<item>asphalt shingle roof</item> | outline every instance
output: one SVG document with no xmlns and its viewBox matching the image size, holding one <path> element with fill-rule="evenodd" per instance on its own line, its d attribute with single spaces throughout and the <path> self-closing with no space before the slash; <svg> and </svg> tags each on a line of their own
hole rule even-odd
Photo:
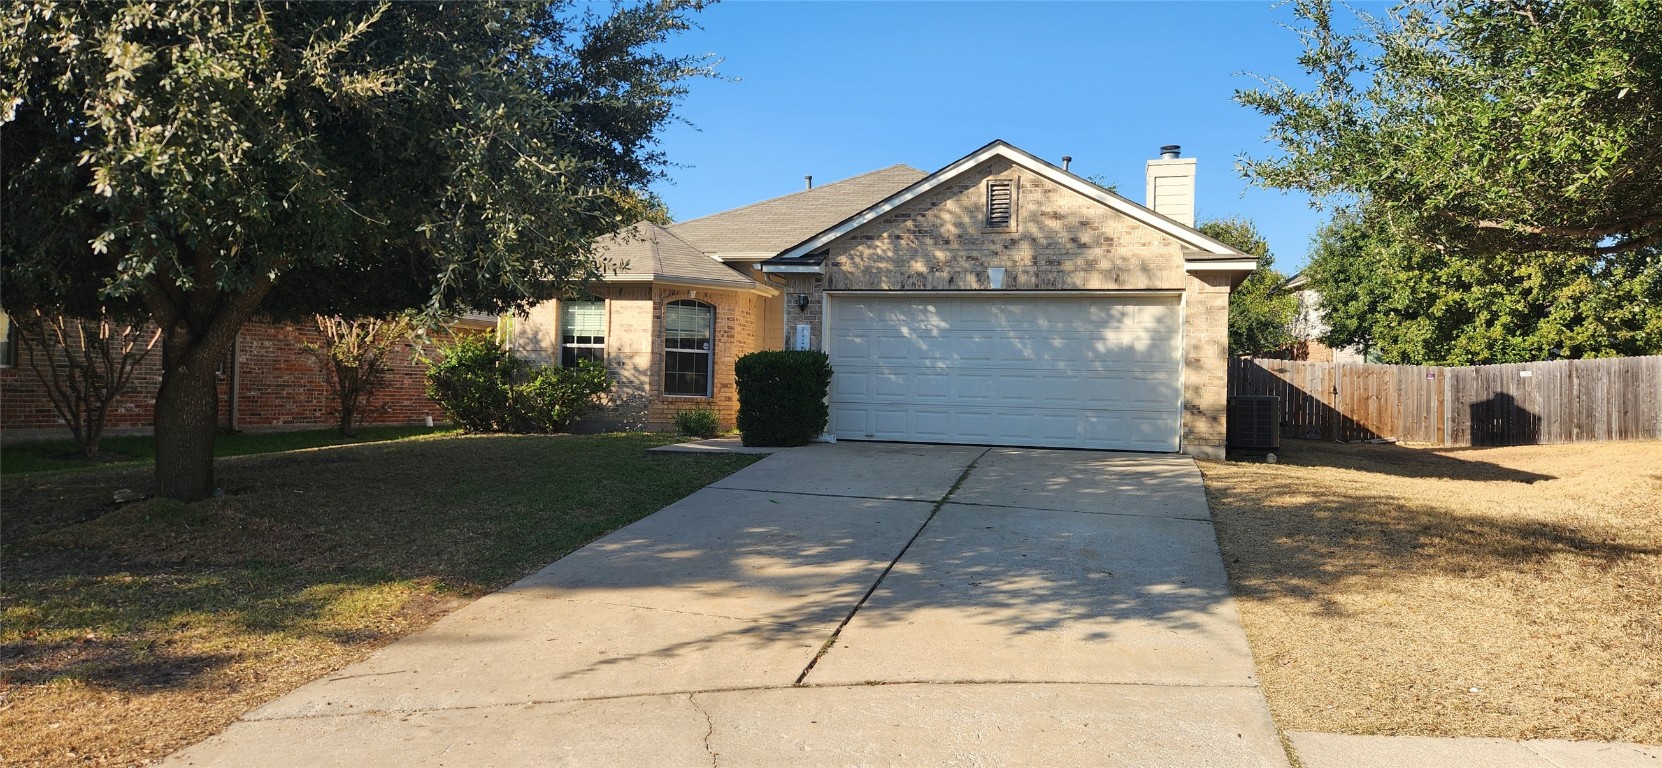
<svg viewBox="0 0 1662 768">
<path fill-rule="evenodd" d="M 600 243 L 600 251 L 607 264 L 605 275 L 651 276 L 656 279 L 670 279 L 679 278 L 713 282 L 732 283 L 736 288 L 757 285 L 753 280 L 694 247 L 663 227 L 647 222 L 642 222 Z"/>
<path fill-rule="evenodd" d="M 838 224 L 928 175 L 924 171 L 902 164 L 892 166 L 821 186 L 671 225 L 670 232 L 706 253 L 759 252 L 778 253 Z"/>
</svg>

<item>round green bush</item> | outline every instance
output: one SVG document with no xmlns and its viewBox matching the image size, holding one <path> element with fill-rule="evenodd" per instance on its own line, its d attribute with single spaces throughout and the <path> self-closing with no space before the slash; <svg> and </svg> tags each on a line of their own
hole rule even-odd
<svg viewBox="0 0 1662 768">
<path fill-rule="evenodd" d="M 803 446 L 826 430 L 829 412 L 826 401 L 833 372 L 826 353 L 815 350 L 754 352 L 739 358 L 734 366 L 740 402 L 737 423 L 745 446 Z"/>
</svg>

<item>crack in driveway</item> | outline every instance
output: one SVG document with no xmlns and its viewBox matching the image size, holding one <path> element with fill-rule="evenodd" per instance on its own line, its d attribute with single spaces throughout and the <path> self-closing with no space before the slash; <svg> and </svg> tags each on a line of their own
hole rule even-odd
<svg viewBox="0 0 1662 768">
<path fill-rule="evenodd" d="M 696 693 L 688 693 L 688 701 L 706 719 L 707 729 L 703 739 L 703 745 L 711 760 L 711 767 L 715 768 L 718 764 L 717 754 L 713 749 L 711 742 L 713 737 L 714 729 L 713 716 L 696 701 Z"/>
</svg>

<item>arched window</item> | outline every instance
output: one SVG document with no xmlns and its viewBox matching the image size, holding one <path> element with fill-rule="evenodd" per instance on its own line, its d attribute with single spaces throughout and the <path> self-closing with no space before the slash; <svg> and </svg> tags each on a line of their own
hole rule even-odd
<svg viewBox="0 0 1662 768">
<path fill-rule="evenodd" d="M 713 344 L 715 307 L 696 301 L 680 300 L 667 303 L 664 314 L 664 395 L 711 397 L 712 393 Z"/>
</svg>

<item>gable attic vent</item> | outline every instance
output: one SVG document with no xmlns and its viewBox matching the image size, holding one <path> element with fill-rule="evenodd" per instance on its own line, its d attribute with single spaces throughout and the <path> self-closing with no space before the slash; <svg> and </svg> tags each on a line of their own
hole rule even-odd
<svg viewBox="0 0 1662 768">
<path fill-rule="evenodd" d="M 987 191 L 986 226 L 990 228 L 1008 228 L 1012 226 L 1015 201 L 1015 189 L 1012 179 L 994 179 L 988 181 Z"/>
</svg>

